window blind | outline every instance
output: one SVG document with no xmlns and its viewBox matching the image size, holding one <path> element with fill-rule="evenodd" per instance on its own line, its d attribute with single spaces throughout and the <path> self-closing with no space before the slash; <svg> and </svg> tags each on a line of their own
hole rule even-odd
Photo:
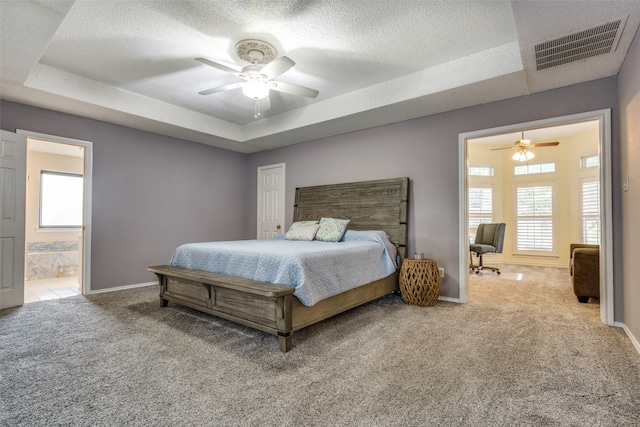
<svg viewBox="0 0 640 427">
<path fill-rule="evenodd" d="M 599 181 L 595 178 L 582 179 L 582 214 L 583 236 L 583 243 L 588 244 L 600 244 L 600 237 L 601 233 L 600 224 L 600 200 Z"/>
<path fill-rule="evenodd" d="M 546 184 L 516 184 L 516 215 L 517 219 L 516 230 L 516 253 L 527 253 L 552 254 L 554 250 L 554 232 L 553 225 L 554 203 L 554 187 L 552 183 Z"/>
<path fill-rule="evenodd" d="M 468 198 L 469 222 L 469 236 L 470 242 L 474 242 L 477 228 L 480 223 L 491 223 L 493 220 L 492 187 L 476 187 L 474 188 L 469 188 Z"/>
</svg>

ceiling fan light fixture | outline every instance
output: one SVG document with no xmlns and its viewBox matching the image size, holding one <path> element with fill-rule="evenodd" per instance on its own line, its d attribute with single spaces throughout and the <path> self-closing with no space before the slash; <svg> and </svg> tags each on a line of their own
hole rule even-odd
<svg viewBox="0 0 640 427">
<path fill-rule="evenodd" d="M 512 157 L 513 160 L 523 162 L 527 161 L 535 157 L 534 153 L 525 149 L 526 150 L 521 150 L 515 153 Z"/>
<path fill-rule="evenodd" d="M 242 85 L 242 91 L 245 96 L 252 99 L 257 100 L 265 98 L 269 95 L 270 91 L 269 85 L 259 81 L 251 81 L 251 80 Z"/>
</svg>

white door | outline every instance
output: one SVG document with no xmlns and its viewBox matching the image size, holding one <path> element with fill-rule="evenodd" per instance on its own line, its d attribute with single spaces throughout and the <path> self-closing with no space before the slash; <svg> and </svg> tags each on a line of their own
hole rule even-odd
<svg viewBox="0 0 640 427">
<path fill-rule="evenodd" d="M 261 239 L 274 237 L 284 232 L 284 215 L 285 209 L 284 205 L 285 201 L 284 193 L 285 185 L 284 181 L 285 173 L 285 163 L 258 167 L 257 204 L 257 238 Z"/>
<path fill-rule="evenodd" d="M 2 130 L 1 135 L 0 173 L 0 274 L 0 309 L 23 305 L 24 301 L 25 222 L 26 168 L 26 137 Z"/>
</svg>

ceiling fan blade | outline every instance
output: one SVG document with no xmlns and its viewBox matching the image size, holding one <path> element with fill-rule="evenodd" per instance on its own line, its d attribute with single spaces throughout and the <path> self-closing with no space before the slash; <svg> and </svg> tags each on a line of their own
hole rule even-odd
<svg viewBox="0 0 640 427">
<path fill-rule="evenodd" d="M 214 88 L 213 88 L 199 92 L 200 95 L 207 95 L 220 92 L 229 90 L 237 88 L 242 86 L 245 82 L 236 82 L 238 83 L 234 83 Z"/>
<path fill-rule="evenodd" d="M 555 146 L 559 145 L 559 142 L 544 142 L 542 143 L 536 143 L 529 145 L 532 147 L 538 147 L 551 146 Z"/>
<path fill-rule="evenodd" d="M 270 80 L 284 73 L 294 66 L 295 62 L 288 58 L 289 57 L 282 56 L 270 62 L 260 70 L 260 74 L 264 75 Z"/>
<path fill-rule="evenodd" d="M 319 93 L 317 90 L 312 89 L 302 86 L 288 83 L 271 81 L 269 83 L 272 89 L 281 92 L 285 93 L 313 98 L 317 97 Z"/>
<path fill-rule="evenodd" d="M 513 146 L 506 146 L 508 147 L 504 147 L 498 148 L 490 149 L 490 151 L 502 150 L 509 149 L 514 149 L 519 147 Z"/>
<path fill-rule="evenodd" d="M 195 59 L 203 64 L 207 65 L 222 71 L 241 77 L 241 72 L 232 68 L 226 66 L 206 59 L 204 58 L 195 58 Z"/>
</svg>

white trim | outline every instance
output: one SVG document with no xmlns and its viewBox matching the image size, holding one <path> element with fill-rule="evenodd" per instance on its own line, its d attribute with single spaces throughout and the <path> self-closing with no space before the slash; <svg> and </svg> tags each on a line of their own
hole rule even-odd
<svg viewBox="0 0 640 427">
<path fill-rule="evenodd" d="M 28 138 L 48 141 L 57 143 L 84 147 L 84 212 L 83 217 L 84 227 L 83 252 L 82 257 L 83 261 L 82 276 L 81 280 L 82 284 L 81 294 L 91 294 L 91 238 L 92 228 L 91 224 L 92 212 L 92 176 L 93 154 L 93 142 L 75 139 L 17 129 L 16 133 L 24 135 Z"/>
<path fill-rule="evenodd" d="M 459 209 L 459 297 L 462 303 L 468 300 L 469 260 L 469 255 L 466 230 L 468 222 L 468 208 L 466 200 L 466 195 L 468 186 L 467 169 L 468 165 L 467 152 L 467 140 L 483 137 L 530 130 L 537 128 L 548 127 L 587 121 L 598 121 L 600 130 L 599 147 L 600 160 L 601 208 L 601 231 L 600 272 L 601 296 L 600 300 L 601 320 L 604 324 L 611 326 L 614 322 L 613 276 L 612 197 L 611 121 L 611 109 L 604 109 L 594 111 L 575 114 L 487 129 L 463 133 L 459 134 Z"/>
<path fill-rule="evenodd" d="M 471 262 L 469 247 L 469 239 L 468 226 L 469 222 L 468 213 L 468 192 L 469 184 L 468 169 L 469 165 L 468 160 L 468 149 L 466 141 L 466 134 L 459 134 L 459 148 L 458 152 L 459 174 L 459 229 L 459 290 L 458 301 L 465 304 L 468 300 L 468 292 L 469 266 Z"/>
<path fill-rule="evenodd" d="M 638 353 L 640 354 L 640 342 L 633 334 L 628 327 L 624 323 L 620 322 L 614 322 L 613 326 L 622 328 L 632 343 Z"/>
<path fill-rule="evenodd" d="M 89 291 L 87 294 L 90 295 L 105 293 L 118 291 L 131 289 L 149 286 L 158 286 L 158 281 L 154 282 L 150 282 L 135 284 L 121 286 Z"/>
</svg>

